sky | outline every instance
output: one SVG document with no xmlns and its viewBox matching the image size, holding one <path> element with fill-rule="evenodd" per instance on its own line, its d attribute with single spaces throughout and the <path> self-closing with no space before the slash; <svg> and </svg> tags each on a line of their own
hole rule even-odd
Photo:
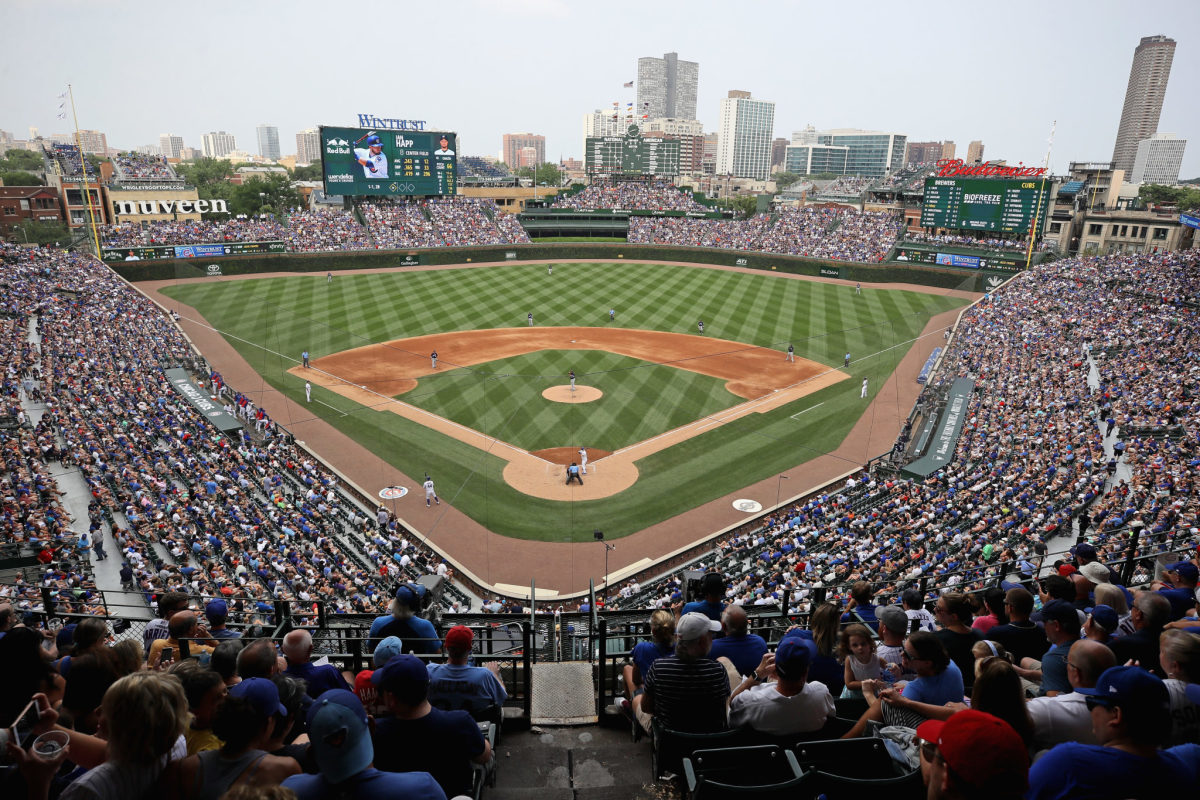
<svg viewBox="0 0 1200 800">
<path fill-rule="evenodd" d="M 202 133 L 220 129 L 235 134 L 239 149 L 257 152 L 255 128 L 260 122 L 278 126 L 283 154 L 295 153 L 295 132 L 318 124 L 357 126 L 357 114 L 426 120 L 430 129 L 458 131 L 460 154 L 499 155 L 503 133 L 528 131 L 545 135 L 547 160 L 582 156 L 582 116 L 595 109 L 633 100 L 637 58 L 673 52 L 699 64 L 698 115 L 708 132 L 716 129 L 720 99 L 734 88 L 776 103 L 775 137 L 786 137 L 810 123 L 819 129 L 847 127 L 903 132 L 913 141 L 954 139 L 962 158 L 971 139 L 985 142 L 985 158 L 1042 165 L 1055 123 L 1050 169 L 1062 174 L 1070 161 L 1110 160 L 1134 49 L 1142 36 L 1165 34 L 1178 42 L 1158 130 L 1190 139 L 1180 177 L 1200 177 L 1200 4 L 1199 0 L 944 2 L 859 0 L 853 3 L 668 0 L 581 2 L 570 0 L 446 0 L 421 4 L 388 0 L 364 3 L 252 0 L 0 0 L 0 128 L 24 139 L 33 125 L 44 135 L 71 131 L 70 118 L 58 119 L 60 96 L 71 83 L 80 127 L 105 132 L 110 148 L 157 144 L 159 133 L 180 133 L 188 146 L 199 148 Z"/>
</svg>

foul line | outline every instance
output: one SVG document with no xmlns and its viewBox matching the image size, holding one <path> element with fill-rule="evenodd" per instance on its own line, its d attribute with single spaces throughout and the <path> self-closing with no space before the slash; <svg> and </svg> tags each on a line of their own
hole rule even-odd
<svg viewBox="0 0 1200 800">
<path fill-rule="evenodd" d="M 824 405 L 824 401 L 794 414 L 790 415 L 790 419 L 794 419 L 801 414 L 802 414 L 821 406 Z"/>
</svg>

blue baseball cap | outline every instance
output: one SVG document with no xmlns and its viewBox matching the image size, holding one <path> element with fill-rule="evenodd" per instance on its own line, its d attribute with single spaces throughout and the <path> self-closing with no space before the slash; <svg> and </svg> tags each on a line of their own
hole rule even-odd
<svg viewBox="0 0 1200 800">
<path fill-rule="evenodd" d="M 210 621 L 214 619 L 225 619 L 228 615 L 228 607 L 226 602 L 221 599 L 212 599 L 207 602 L 205 606 L 204 614 Z"/>
<path fill-rule="evenodd" d="M 1108 633 L 1113 633 L 1117 628 L 1119 624 L 1119 618 L 1117 612 L 1111 607 L 1103 603 L 1092 608 L 1090 612 L 1092 620 L 1104 630 Z"/>
<path fill-rule="evenodd" d="M 1186 560 L 1173 563 L 1167 566 L 1165 570 L 1175 572 L 1188 583 L 1196 583 L 1200 577 L 1200 570 L 1191 562 Z"/>
<path fill-rule="evenodd" d="M 381 688 L 387 689 L 398 686 L 417 683 L 428 683 L 429 679 L 428 669 L 422 660 L 412 654 L 400 654 L 391 659 L 380 668 L 375 670 L 371 677 L 372 683 Z"/>
<path fill-rule="evenodd" d="M 73 644 L 73 636 L 78 624 L 72 623 L 62 627 L 58 632 L 56 636 L 56 646 L 60 648 L 68 647 Z"/>
<path fill-rule="evenodd" d="M 307 718 L 307 727 L 312 749 L 321 774 L 328 783 L 337 785 L 365 770 L 373 761 L 374 749 L 368 726 L 368 718 L 362 703 L 353 692 L 341 689 L 333 689 L 323 693 L 312 703 Z"/>
<path fill-rule="evenodd" d="M 373 652 L 373 663 L 376 669 L 381 668 L 393 658 L 403 652 L 403 646 L 402 641 L 399 637 L 393 636 L 388 636 L 381 641 L 376 647 Z"/>
<path fill-rule="evenodd" d="M 371 135 L 365 140 L 369 146 L 377 146 L 381 145 L 381 138 L 377 135 Z"/>
<path fill-rule="evenodd" d="M 228 693 L 232 696 L 247 700 L 256 711 L 266 717 L 277 715 L 287 716 L 287 709 L 281 704 L 277 686 L 270 680 L 266 678 L 248 678 L 229 688 Z"/>
<path fill-rule="evenodd" d="M 808 669 L 811 663 L 812 654 L 805 640 L 795 637 L 782 639 L 776 650 L 775 657 L 775 668 L 780 677 L 788 679 L 796 679 Z"/>
<path fill-rule="evenodd" d="M 1164 682 L 1159 678 L 1141 667 L 1129 666 L 1115 666 L 1106 670 L 1100 675 L 1094 688 L 1075 688 L 1076 693 L 1094 697 L 1103 704 L 1110 705 L 1136 706 L 1144 710 L 1159 710 L 1164 714 L 1168 714 L 1170 705 L 1169 694 Z"/>
</svg>

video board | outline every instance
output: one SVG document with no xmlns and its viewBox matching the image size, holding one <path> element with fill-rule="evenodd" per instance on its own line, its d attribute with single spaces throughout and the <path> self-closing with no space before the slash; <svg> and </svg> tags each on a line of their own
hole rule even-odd
<svg viewBox="0 0 1200 800">
<path fill-rule="evenodd" d="M 320 129 L 324 190 L 327 195 L 423 196 L 455 194 L 457 184 L 456 161 L 457 135 L 449 132 L 347 128 L 323 126 Z"/>
<path fill-rule="evenodd" d="M 679 174 L 680 141 L 671 139 L 642 137 L 637 126 L 630 126 L 629 132 L 624 136 L 586 137 L 585 170 L 590 175 L 661 176 L 674 176 Z"/>
<path fill-rule="evenodd" d="M 1044 215 L 1048 205 L 1050 182 L 1042 181 L 975 178 L 950 178 L 932 177 L 926 179 L 921 218 L 921 227 L 1013 233 L 1027 233 L 1039 208 Z"/>
</svg>

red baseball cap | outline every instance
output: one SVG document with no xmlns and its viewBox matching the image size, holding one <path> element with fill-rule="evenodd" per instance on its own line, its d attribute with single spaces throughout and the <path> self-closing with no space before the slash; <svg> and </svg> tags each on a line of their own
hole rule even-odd
<svg viewBox="0 0 1200 800">
<path fill-rule="evenodd" d="M 1057 570 L 1059 575 L 1065 577 L 1077 571 L 1075 567 L 1070 564 L 1064 563 L 1059 566 Z"/>
<path fill-rule="evenodd" d="M 469 649 L 472 647 L 474 635 L 470 628 L 462 625 L 456 625 L 449 630 L 445 637 L 444 643 L 447 648 L 462 649 Z"/>
<path fill-rule="evenodd" d="M 1027 750 L 1021 738 L 1009 724 L 992 715 L 972 709 L 956 712 L 947 720 L 928 720 L 917 727 L 917 736 L 924 740 L 936 743 L 944 761 L 959 781 L 978 787 L 989 785 L 1008 791 L 1024 791 L 1027 787 L 1030 762 Z"/>
</svg>

